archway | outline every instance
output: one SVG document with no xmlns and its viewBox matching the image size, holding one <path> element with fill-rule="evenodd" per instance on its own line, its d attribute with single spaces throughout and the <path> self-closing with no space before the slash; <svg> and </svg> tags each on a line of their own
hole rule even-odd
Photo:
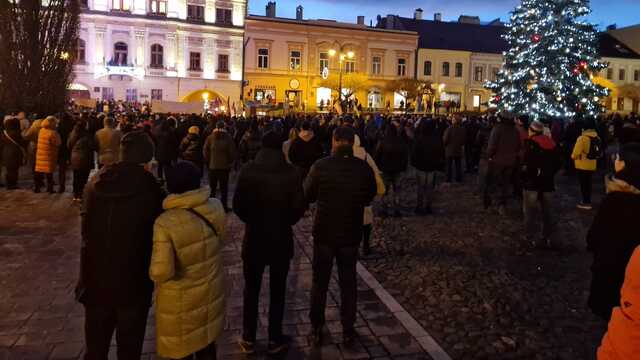
<svg viewBox="0 0 640 360">
<path fill-rule="evenodd" d="M 200 89 L 202 90 L 197 90 L 190 93 L 180 98 L 180 102 L 203 102 L 205 99 L 209 101 L 215 101 L 216 99 L 220 99 L 217 101 L 226 101 L 226 98 L 221 94 L 213 90 L 209 89 Z"/>
<path fill-rule="evenodd" d="M 72 83 L 67 86 L 67 90 L 69 97 L 69 98 L 76 99 L 89 99 L 91 98 L 90 93 L 90 89 L 86 85 L 79 83 Z"/>
</svg>

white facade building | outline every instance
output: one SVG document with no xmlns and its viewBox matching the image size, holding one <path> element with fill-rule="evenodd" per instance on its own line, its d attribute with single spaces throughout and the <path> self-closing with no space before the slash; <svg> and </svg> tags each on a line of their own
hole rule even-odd
<svg viewBox="0 0 640 360">
<path fill-rule="evenodd" d="M 135 101 L 161 100 L 166 101 L 201 101 L 204 93 L 235 102 L 239 99 L 242 74 L 242 54 L 246 0 L 84 0 L 74 72 L 76 76 L 71 87 L 73 94 L 94 99 L 109 99 Z"/>
</svg>

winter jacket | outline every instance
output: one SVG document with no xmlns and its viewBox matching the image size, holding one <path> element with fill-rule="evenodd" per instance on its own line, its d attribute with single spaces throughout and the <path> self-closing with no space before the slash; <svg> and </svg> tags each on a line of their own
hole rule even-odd
<svg viewBox="0 0 640 360">
<path fill-rule="evenodd" d="M 58 153 L 61 143 L 60 137 L 56 131 L 48 128 L 42 128 L 39 133 L 36 151 L 36 162 L 35 171 L 49 174 L 54 173 L 58 163 Z"/>
<path fill-rule="evenodd" d="M 376 194 L 377 189 L 374 172 L 366 162 L 353 156 L 353 147 L 338 147 L 332 156 L 317 161 L 312 167 L 304 183 L 305 195 L 309 203 L 317 203 L 317 208 L 314 220 L 313 231 L 314 242 L 335 247 L 345 247 L 358 246 L 362 238 L 363 210 L 365 206 L 369 205 Z"/>
<path fill-rule="evenodd" d="M 203 150 L 204 159 L 207 165 L 210 170 L 227 170 L 231 168 L 236 156 L 236 151 L 234 142 L 231 136 L 225 131 L 216 129 L 206 140 Z"/>
<path fill-rule="evenodd" d="M 204 348 L 217 339 L 223 330 L 225 309 L 224 272 L 222 254 L 223 242 L 225 235 L 225 212 L 219 200 L 209 199 L 210 191 L 207 187 L 180 194 L 171 194 L 163 202 L 164 213 L 157 218 L 153 230 L 153 249 L 149 274 L 156 285 L 155 304 L 157 347 L 158 354 L 164 358 L 181 359 Z M 193 209 L 206 218 L 215 227 L 215 233 L 201 218 L 187 210 Z"/>
<path fill-rule="evenodd" d="M 84 124 L 76 124 L 76 125 L 71 133 L 67 142 L 67 146 L 71 153 L 70 159 L 72 170 L 86 170 L 94 167 L 94 139 L 90 132 L 84 128 Z"/>
<path fill-rule="evenodd" d="M 121 131 L 108 127 L 106 127 L 96 132 L 95 137 L 95 144 L 97 145 L 98 161 L 100 165 L 110 165 L 118 161 L 120 154 L 120 143 L 122 136 Z"/>
<path fill-rule="evenodd" d="M 263 261 L 267 262 L 292 259 L 294 250 L 292 226 L 296 224 L 303 215 L 307 205 L 304 198 L 301 174 L 291 165 L 287 164 L 281 151 L 265 148 L 258 153 L 255 160 L 245 165 L 240 172 L 233 202 L 233 210 L 246 225 L 242 251 L 242 256 L 245 261 Z"/>
<path fill-rule="evenodd" d="M 444 155 L 445 153 L 441 137 L 435 133 L 430 136 L 424 136 L 420 135 L 416 137 L 411 156 L 411 163 L 417 170 L 427 172 L 440 171 L 443 169 L 444 161 Z"/>
<path fill-rule="evenodd" d="M 589 129 L 584 131 L 580 137 L 579 137 L 573 149 L 572 158 L 575 162 L 575 166 L 577 170 L 595 171 L 597 168 L 597 160 L 592 160 L 587 158 L 590 149 L 591 143 L 591 139 L 598 137 L 597 133 L 593 129 Z"/>
<path fill-rule="evenodd" d="M 324 152 L 321 144 L 315 136 L 313 132 L 302 130 L 299 135 L 298 138 L 292 141 L 289 151 L 289 158 L 292 164 L 302 169 L 303 169 L 303 175 L 307 174 L 311 166 L 318 160 L 323 157 Z"/>
<path fill-rule="evenodd" d="M 203 150 L 203 145 L 199 135 L 195 134 L 188 134 L 182 141 L 179 149 L 181 158 L 199 165 L 202 164 Z"/>
<path fill-rule="evenodd" d="M 246 132 L 245 132 L 240 141 L 239 146 L 239 150 L 243 163 L 254 160 L 257 154 L 260 150 L 262 145 L 262 141 L 260 132 L 251 130 Z"/>
<path fill-rule="evenodd" d="M 32 123 L 30 127 L 22 132 L 22 136 L 24 140 L 28 142 L 28 146 L 27 151 L 29 159 L 28 158 L 29 164 L 35 165 L 35 159 L 37 146 L 38 138 L 42 123 L 45 119 L 37 119 Z"/>
<path fill-rule="evenodd" d="M 407 170 L 409 159 L 409 149 L 408 145 L 400 135 L 392 136 L 386 135 L 379 143 L 376 148 L 374 156 L 376 164 L 378 164 L 380 169 L 383 173 L 394 174 L 400 173 Z"/>
<path fill-rule="evenodd" d="M 356 136 L 354 141 L 353 150 L 354 157 L 365 161 L 371 168 L 374 173 L 375 178 L 376 182 L 377 191 L 376 195 L 383 196 L 386 192 L 385 184 L 382 178 L 381 173 L 375 161 L 371 155 L 367 153 L 366 149 L 360 145 L 360 139 Z M 374 215 L 372 206 L 368 204 L 365 208 L 364 212 L 363 225 L 369 225 L 373 223 L 373 219 Z"/>
<path fill-rule="evenodd" d="M 488 146 L 490 137 L 492 130 L 492 126 L 486 125 L 480 128 L 476 136 L 475 142 L 476 146 L 480 151 L 480 158 L 484 160 L 488 160 L 489 156 L 488 151 Z"/>
<path fill-rule="evenodd" d="M 453 125 L 446 129 L 443 136 L 443 143 L 445 147 L 445 155 L 447 158 L 452 157 L 461 157 L 463 154 L 463 149 L 466 142 L 466 132 L 465 128 L 459 125 Z"/>
<path fill-rule="evenodd" d="M 604 319 L 609 319 L 612 309 L 620 304 L 620 290 L 623 284 L 625 269 L 634 249 L 640 244 L 640 239 L 635 225 L 637 221 L 637 215 L 640 211 L 640 190 L 623 181 L 613 178 L 606 184 L 608 193 L 604 199 L 594 219 L 587 236 L 587 249 L 593 253 L 593 263 L 591 267 L 592 277 L 591 288 L 588 303 L 593 312 Z"/>
<path fill-rule="evenodd" d="M 177 160 L 179 143 L 175 131 L 169 127 L 164 128 L 162 125 L 157 127 L 153 133 L 153 137 L 155 144 L 155 159 L 161 163 L 169 163 Z"/>
<path fill-rule="evenodd" d="M 103 167 L 87 184 L 84 191 L 81 230 L 82 236 L 80 277 L 76 295 L 79 301 L 87 305 L 110 306 L 137 306 L 150 305 L 153 284 L 149 276 L 149 269 L 153 240 L 153 227 L 156 219 L 162 211 L 163 194 L 154 176 L 138 164 L 120 163 Z"/>
<path fill-rule="evenodd" d="M 5 130 L 0 133 L 0 164 L 9 169 L 13 169 L 18 168 L 23 165 L 24 156 L 26 155 L 26 145 L 21 136 L 20 127 L 20 123 L 11 119 L 5 125 Z"/>
<path fill-rule="evenodd" d="M 640 247 L 637 247 L 632 256 L 626 269 L 626 273 L 621 292 L 621 300 L 618 307 L 614 308 L 608 327 L 608 331 L 605 335 L 603 339 L 597 355 L 597 360 L 628 360 L 637 359 L 640 352 Z"/>
<path fill-rule="evenodd" d="M 543 135 L 537 135 L 524 140 L 522 165 L 523 169 L 522 176 L 523 188 L 528 191 L 547 192 L 551 192 L 555 191 L 555 184 L 554 179 L 555 175 L 561 166 L 561 158 L 557 151 L 556 144 L 550 137 Z"/>
<path fill-rule="evenodd" d="M 521 144 L 520 135 L 516 127 L 513 123 L 507 122 L 498 124 L 493 129 L 490 136 L 487 150 L 489 159 L 492 163 L 503 166 L 514 166 L 520 150 Z"/>
<path fill-rule="evenodd" d="M 74 127 L 73 121 L 71 117 L 64 115 L 66 116 L 62 116 L 56 130 L 60 136 L 61 142 L 59 149 L 58 156 L 58 164 L 65 165 L 69 163 L 71 154 L 71 148 L 68 148 L 67 144 L 70 134 Z"/>
</svg>

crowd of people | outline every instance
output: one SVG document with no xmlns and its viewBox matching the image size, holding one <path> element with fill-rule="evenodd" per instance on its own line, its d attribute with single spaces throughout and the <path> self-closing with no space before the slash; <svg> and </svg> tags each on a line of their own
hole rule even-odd
<svg viewBox="0 0 640 360">
<path fill-rule="evenodd" d="M 520 202 L 524 216 L 523 245 L 541 249 L 553 247 L 556 176 L 563 168 L 566 175 L 576 174 L 581 196 L 580 211 L 591 211 L 594 174 L 605 175 L 607 190 L 587 237 L 588 250 L 594 252 L 593 275 L 589 305 L 595 314 L 612 322 L 598 354 L 603 359 L 630 359 L 640 346 L 639 289 L 640 250 L 634 251 L 640 242 L 631 226 L 640 204 L 640 120 L 636 116 L 595 119 L 537 120 L 505 113 L 477 117 L 397 115 L 292 115 L 281 118 L 255 118 L 137 113 L 70 112 L 34 120 L 21 113 L 4 116 L 0 137 L 0 159 L 7 191 L 17 189 L 20 169 L 28 169 L 33 175 L 33 192 L 65 193 L 67 169 L 73 170 L 73 200 L 81 204 L 82 226 L 81 270 L 76 296 L 85 306 L 87 359 L 105 359 L 115 329 L 120 359 L 139 359 L 154 288 L 158 355 L 172 359 L 214 359 L 216 340 L 223 330 L 224 308 L 222 244 L 226 235 L 225 216 L 232 211 L 246 224 L 242 252 L 244 280 L 243 331 L 238 343 L 243 354 L 255 354 L 260 289 L 263 272 L 269 267 L 270 285 L 268 354 L 285 353 L 291 340 L 282 330 L 287 278 L 294 249 L 292 226 L 307 214 L 313 215 L 313 276 L 310 313 L 313 345 L 322 345 L 328 287 L 335 259 L 341 292 L 341 317 L 345 345 L 354 343 L 357 300 L 356 264 L 359 257 L 372 253 L 371 236 L 374 216 L 397 217 L 407 212 L 400 200 L 408 173 L 415 174 L 415 215 L 434 215 L 434 199 L 448 188 L 438 185 L 438 175 L 444 171 L 446 184 L 461 183 L 472 174 L 479 173 L 474 187 L 485 210 L 505 216 L 509 202 Z M 237 181 L 230 200 L 230 176 L 237 171 Z M 381 197 L 377 214 L 372 207 L 376 196 Z"/>
</svg>

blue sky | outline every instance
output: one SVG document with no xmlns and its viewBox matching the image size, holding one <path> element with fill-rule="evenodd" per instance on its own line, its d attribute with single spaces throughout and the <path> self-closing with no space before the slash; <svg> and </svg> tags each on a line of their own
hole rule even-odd
<svg viewBox="0 0 640 360">
<path fill-rule="evenodd" d="M 460 14 L 480 16 L 483 21 L 487 21 L 500 17 L 504 20 L 508 19 L 508 14 L 521 0 L 391 0 L 277 0 L 277 15 L 284 17 L 295 17 L 295 8 L 299 5 L 303 5 L 305 18 L 319 19 L 317 18 L 334 19 L 350 22 L 355 22 L 358 15 L 365 15 L 367 25 L 371 19 L 374 23 L 377 15 L 395 14 L 408 17 L 413 16 L 414 9 L 419 7 L 423 9 L 425 18 L 432 19 L 434 12 L 441 12 L 445 20 L 456 20 Z M 603 28 L 615 22 L 619 27 L 640 23 L 640 0 L 591 0 L 592 11 L 591 21 Z M 249 0 L 249 9 L 251 14 L 264 15 L 267 0 Z"/>
</svg>

